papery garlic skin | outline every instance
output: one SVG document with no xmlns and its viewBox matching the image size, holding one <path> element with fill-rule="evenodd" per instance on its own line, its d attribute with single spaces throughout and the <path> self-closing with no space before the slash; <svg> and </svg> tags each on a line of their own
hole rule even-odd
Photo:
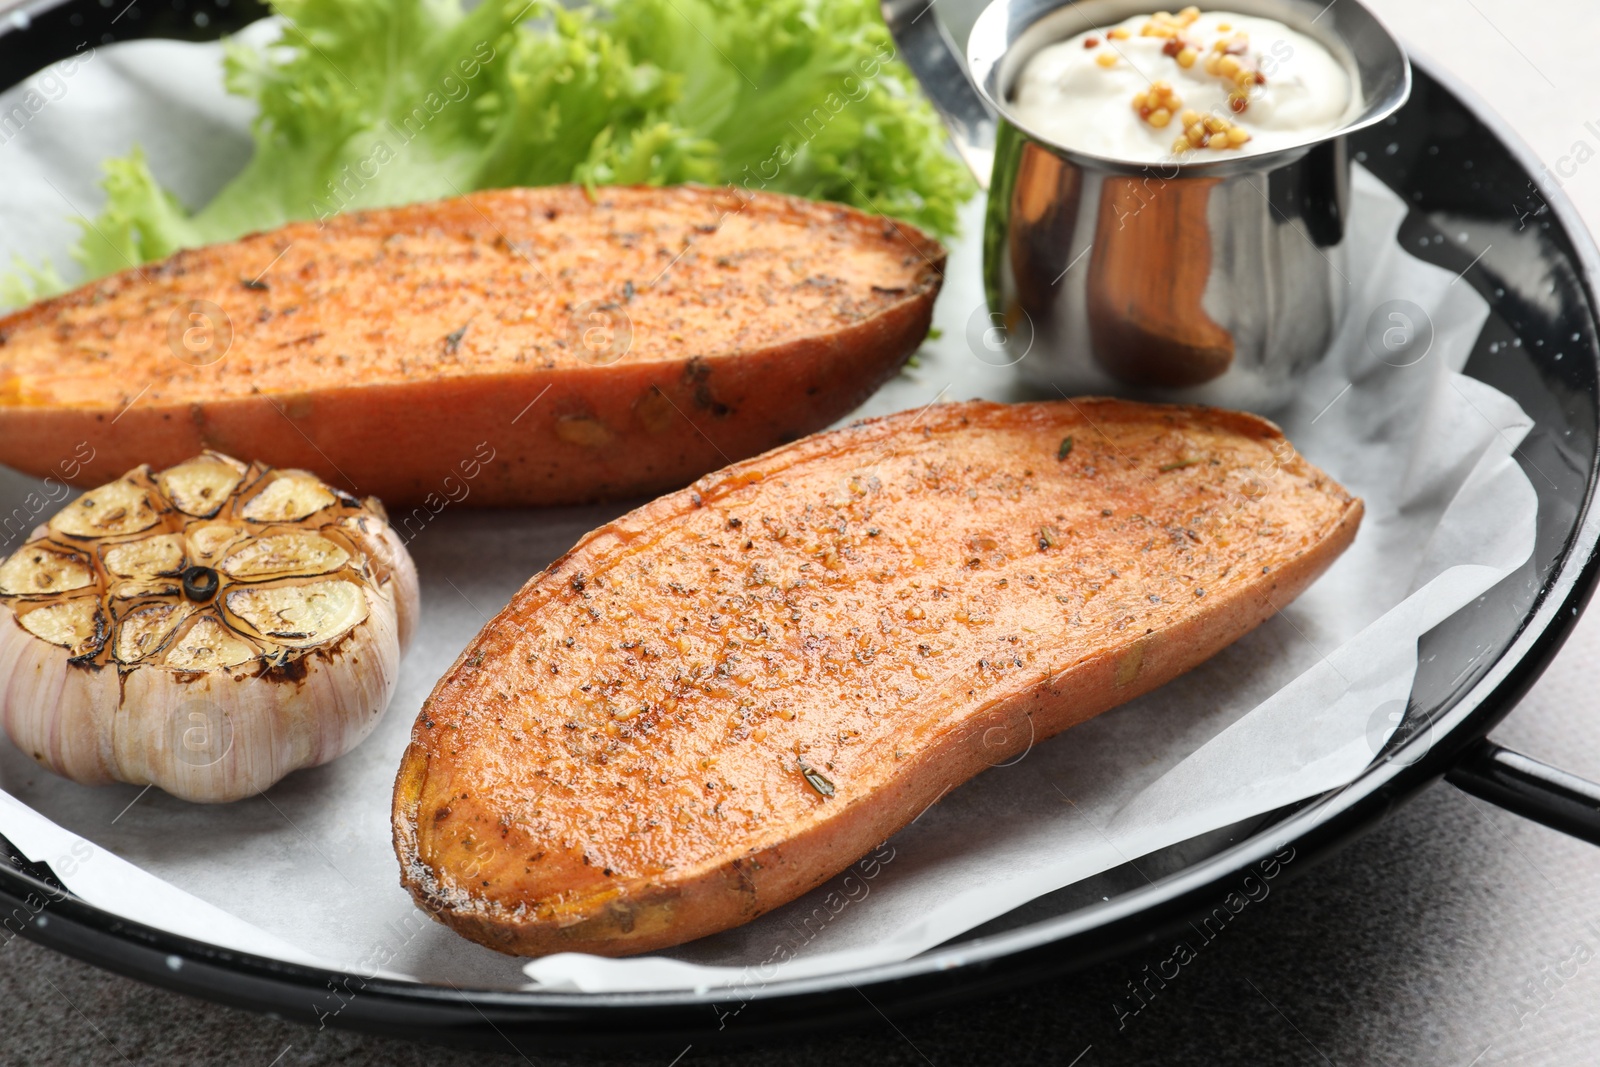
<svg viewBox="0 0 1600 1067">
<path fill-rule="evenodd" d="M 359 502 L 301 471 L 277 471 L 210 452 L 157 474 L 143 467 L 74 501 L 0 567 L 0 721 L 15 744 L 52 772 L 86 784 L 153 784 L 188 801 L 223 802 L 255 795 L 296 769 L 323 764 L 350 750 L 370 733 L 388 705 L 419 610 L 415 566 L 375 500 Z"/>
</svg>

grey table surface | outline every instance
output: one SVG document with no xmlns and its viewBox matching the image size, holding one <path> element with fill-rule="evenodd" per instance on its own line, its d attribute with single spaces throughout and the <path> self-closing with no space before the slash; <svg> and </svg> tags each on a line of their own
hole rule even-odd
<svg viewBox="0 0 1600 1067">
<path fill-rule="evenodd" d="M 509 1063 L 653 1064 L 1052 1063 L 1086 1066 L 1260 1064 L 1591 1065 L 1600 1059 L 1600 850 L 1508 815 L 1439 783 L 1328 861 L 1247 911 L 1121 1027 L 1113 1005 L 1150 959 L 1136 957 L 936 1014 L 882 1017 L 851 1031 L 832 1028 L 775 1046 L 665 1048 L 629 1057 L 546 1058 L 533 1052 L 469 1053 L 292 1024 L 183 997 L 109 974 L 19 939 L 0 948 L 0 1064 L 342 1065 Z M 1592 227 L 1600 226 L 1600 168 L 1582 165 L 1600 143 L 1600 97 L 1591 93 L 1600 9 L 1584 0 L 1372 0 L 1406 40 L 1455 72 L 1519 127 Z M 1497 740 L 1600 780 L 1600 719 L 1592 703 L 1600 688 L 1600 613 L 1589 613 L 1544 678 L 1496 733 Z M 959 31 L 975 6 L 962 0 L 944 0 L 939 11 Z"/>
</svg>

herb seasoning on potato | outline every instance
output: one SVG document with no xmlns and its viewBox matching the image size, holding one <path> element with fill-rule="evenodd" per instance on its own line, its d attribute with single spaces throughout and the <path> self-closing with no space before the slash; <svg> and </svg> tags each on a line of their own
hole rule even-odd
<svg viewBox="0 0 1600 1067">
<path fill-rule="evenodd" d="M 1083 399 L 1035 404 L 950 403 L 820 434 L 723 469 L 600 528 L 527 584 L 468 647 L 422 707 L 397 779 L 393 816 L 402 880 L 422 906 L 463 935 L 501 951 L 532 956 L 570 950 L 617 956 L 659 949 L 745 922 L 821 884 L 902 827 L 947 790 L 1042 739 L 1172 680 L 1254 628 L 1305 589 L 1353 540 L 1362 503 L 1295 453 L 1274 425 L 1254 416 L 1213 409 Z"/>
<path fill-rule="evenodd" d="M 495 456 L 472 481 L 473 505 L 547 505 L 636 496 L 680 487 L 708 470 L 819 429 L 852 410 L 896 371 L 926 336 L 946 253 L 916 228 L 839 205 L 733 189 L 560 187 L 488 191 L 432 203 L 350 213 L 175 254 L 157 265 L 126 271 L 0 319 L 0 463 L 43 476 L 40 457 L 66 453 L 87 437 L 96 450 L 77 482 L 95 485 L 141 462 L 165 465 L 209 447 L 348 481 L 397 509 L 424 501 L 486 444 Z"/>
</svg>

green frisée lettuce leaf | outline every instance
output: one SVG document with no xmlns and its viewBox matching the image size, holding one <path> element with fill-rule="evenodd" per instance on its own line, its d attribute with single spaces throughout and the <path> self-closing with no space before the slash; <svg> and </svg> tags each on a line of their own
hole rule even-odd
<svg viewBox="0 0 1600 1067">
<path fill-rule="evenodd" d="M 226 43 L 225 85 L 256 104 L 253 158 L 211 201 L 193 211 L 173 197 L 141 151 L 105 163 L 106 205 L 83 229 L 74 253 L 87 279 L 167 256 L 177 250 L 343 211 L 447 197 L 485 188 L 577 182 L 589 185 L 703 182 L 841 201 L 949 235 L 974 183 L 944 145 L 944 130 L 896 54 L 872 0 L 601 0 L 597 5 L 568 11 L 545 0 L 486 0 L 468 12 L 458 0 L 274 0 L 282 35 L 264 50 Z M 64 287 L 52 269 L 23 267 L 6 279 L 6 295 L 35 297 Z"/>
</svg>

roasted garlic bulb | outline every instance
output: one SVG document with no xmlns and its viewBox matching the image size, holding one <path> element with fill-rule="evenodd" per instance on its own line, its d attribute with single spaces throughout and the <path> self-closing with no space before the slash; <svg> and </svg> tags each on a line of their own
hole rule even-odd
<svg viewBox="0 0 1600 1067">
<path fill-rule="evenodd" d="M 302 470 L 277 470 L 208 452 L 157 473 L 144 466 L 83 495 L 54 516 L 0 566 L 0 719 L 13 742 L 48 769 L 81 783 L 150 783 L 187 800 L 220 803 L 256 794 L 294 770 L 334 760 L 368 736 L 388 704 L 419 608 L 415 568 L 376 500 L 359 501 Z"/>
</svg>

